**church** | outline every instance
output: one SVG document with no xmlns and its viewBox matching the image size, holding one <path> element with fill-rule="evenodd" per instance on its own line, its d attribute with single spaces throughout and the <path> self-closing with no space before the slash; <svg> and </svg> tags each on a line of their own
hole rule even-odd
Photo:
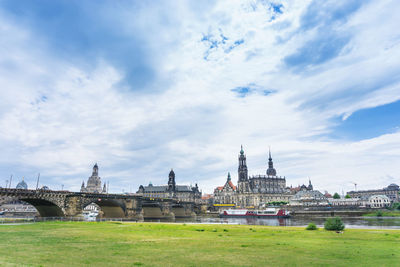
<svg viewBox="0 0 400 267">
<path fill-rule="evenodd" d="M 105 182 L 103 188 L 102 187 L 101 183 L 101 179 L 98 175 L 98 167 L 97 163 L 96 163 L 93 168 L 92 174 L 88 179 L 86 187 L 84 182 L 83 180 L 80 192 L 99 193 L 107 193 L 106 186 Z"/>
<path fill-rule="evenodd" d="M 238 158 L 239 162 L 238 167 L 238 182 L 236 188 L 231 181 L 230 173 L 225 186 L 219 187 L 214 190 L 214 199 L 216 204 L 233 204 L 237 207 L 245 208 L 246 207 L 253 207 L 260 208 L 271 202 L 288 202 L 293 195 L 288 187 L 286 187 L 286 178 L 278 175 L 274 167 L 271 153 L 269 150 L 268 167 L 265 175 L 255 175 L 249 177 L 245 154 L 242 146 Z"/>
</svg>

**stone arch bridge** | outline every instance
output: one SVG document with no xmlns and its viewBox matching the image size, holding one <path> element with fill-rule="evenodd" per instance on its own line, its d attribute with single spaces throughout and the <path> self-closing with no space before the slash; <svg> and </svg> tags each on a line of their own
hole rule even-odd
<svg viewBox="0 0 400 267">
<path fill-rule="evenodd" d="M 18 189 L 14 189 L 0 188 L 0 204 L 12 200 L 20 200 L 28 203 L 34 206 L 38 211 L 41 217 L 50 217 L 81 216 L 84 208 L 91 203 L 97 204 L 101 209 L 102 218 L 117 218 L 136 219 L 151 218 L 155 219 L 187 217 L 195 216 L 196 212 L 201 208 L 193 202 L 183 202 L 172 199 L 161 199 L 147 198 L 135 195 L 115 194 L 87 193 L 63 191 Z"/>
</svg>

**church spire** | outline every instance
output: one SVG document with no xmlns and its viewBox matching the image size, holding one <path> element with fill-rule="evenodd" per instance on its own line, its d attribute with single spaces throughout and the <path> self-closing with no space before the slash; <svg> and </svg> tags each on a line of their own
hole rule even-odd
<svg viewBox="0 0 400 267">
<path fill-rule="evenodd" d="M 273 162 L 272 161 L 271 152 L 270 147 L 269 145 L 269 161 Z"/>
<path fill-rule="evenodd" d="M 266 172 L 268 176 L 276 176 L 276 171 L 273 166 L 272 156 L 271 155 L 271 151 L 269 147 L 269 152 L 268 167 L 267 172 Z"/>
</svg>

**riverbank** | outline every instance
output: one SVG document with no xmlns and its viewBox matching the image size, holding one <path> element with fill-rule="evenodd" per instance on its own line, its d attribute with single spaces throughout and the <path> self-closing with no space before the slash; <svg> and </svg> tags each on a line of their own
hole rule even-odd
<svg viewBox="0 0 400 267">
<path fill-rule="evenodd" d="M 400 260 L 398 245 L 400 241 L 400 230 L 372 230 L 348 229 L 341 233 L 330 232 L 320 229 L 316 231 L 308 231 L 298 227 L 279 227 L 231 225 L 164 224 L 160 223 L 131 223 L 109 222 L 105 223 L 87 222 L 47 222 L 25 225 L 0 225 L 0 265 L 67 266 L 80 266 L 85 265 L 98 266 L 254 266 L 395 266 Z"/>
<path fill-rule="evenodd" d="M 364 217 L 400 217 L 400 211 L 376 211 L 371 213 L 363 214 Z"/>
</svg>

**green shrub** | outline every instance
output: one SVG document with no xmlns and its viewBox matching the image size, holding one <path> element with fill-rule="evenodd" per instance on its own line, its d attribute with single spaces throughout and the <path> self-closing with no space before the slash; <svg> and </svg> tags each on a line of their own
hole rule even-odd
<svg viewBox="0 0 400 267">
<path fill-rule="evenodd" d="M 310 222 L 306 228 L 306 230 L 317 230 L 318 229 L 316 225 L 317 224 L 311 223 Z"/>
<path fill-rule="evenodd" d="M 336 217 L 332 218 L 328 218 L 325 222 L 324 226 L 325 230 L 336 231 L 340 231 L 344 229 L 345 227 L 345 226 L 342 221 L 340 217 Z"/>
<path fill-rule="evenodd" d="M 376 214 L 377 217 L 382 217 L 383 216 L 383 212 L 381 211 L 377 211 Z"/>
<path fill-rule="evenodd" d="M 400 203 L 393 203 L 391 207 L 391 209 L 396 210 L 400 210 Z"/>
</svg>

